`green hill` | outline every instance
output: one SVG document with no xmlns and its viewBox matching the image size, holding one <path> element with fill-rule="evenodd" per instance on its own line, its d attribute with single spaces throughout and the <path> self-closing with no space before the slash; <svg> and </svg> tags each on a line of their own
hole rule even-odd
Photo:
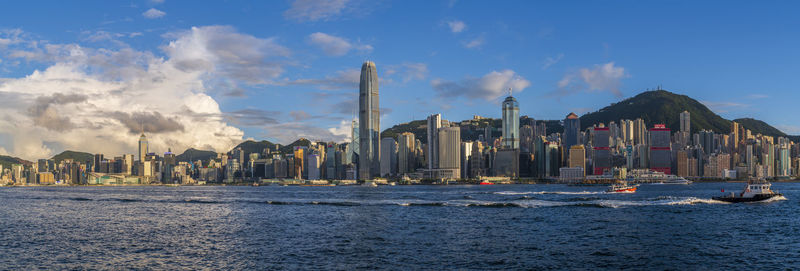
<svg viewBox="0 0 800 271">
<path fill-rule="evenodd" d="M 687 110 L 691 115 L 691 129 L 692 133 L 702 130 L 712 130 L 719 133 L 729 133 L 731 125 L 729 121 L 714 113 L 701 103 L 685 95 L 679 95 L 663 90 L 644 92 L 601 109 L 595 112 L 588 113 L 580 117 L 582 130 L 594 124 L 603 123 L 607 124 L 611 121 L 617 122 L 621 119 L 631 119 L 642 118 L 648 127 L 661 122 L 674 131 L 679 130 L 679 114 Z"/>
<path fill-rule="evenodd" d="M 710 110 L 703 104 L 685 95 L 676 94 L 663 90 L 645 92 L 603 108 L 595 112 L 584 114 L 581 118 L 582 129 L 598 123 L 603 123 L 607 124 L 611 121 L 619 122 L 620 119 L 635 119 L 641 117 L 649 127 L 661 122 L 674 131 L 679 130 L 680 113 L 685 110 L 691 113 L 691 128 L 692 134 L 701 130 L 712 130 L 718 133 L 730 133 L 731 121 L 723 118 Z M 783 132 L 762 121 L 750 118 L 743 118 L 734 120 L 754 134 L 761 134 L 776 137 L 788 137 Z M 796 139 L 797 137 L 789 136 L 789 138 Z"/>
<path fill-rule="evenodd" d="M 191 162 L 199 160 L 206 161 L 213 158 L 216 158 L 217 154 L 216 152 L 212 151 L 198 150 L 193 148 L 189 148 L 181 154 L 176 156 L 176 160 L 180 162 Z"/>
<path fill-rule="evenodd" d="M 11 169 L 11 165 L 16 164 L 23 164 L 27 166 L 28 166 L 32 164 L 32 162 L 15 157 L 0 155 L 0 165 L 2 165 L 3 169 Z"/>
<path fill-rule="evenodd" d="M 51 159 L 55 160 L 56 165 L 57 164 L 66 159 L 71 159 L 76 162 L 85 163 L 88 161 L 93 161 L 94 155 L 90 153 L 73 151 L 67 150 L 52 157 Z"/>
<path fill-rule="evenodd" d="M 786 137 L 787 135 L 783 132 L 777 129 L 762 121 L 751 118 L 742 118 L 733 120 L 740 124 L 745 128 L 750 130 L 754 134 L 761 134 L 765 135 Z"/>
</svg>

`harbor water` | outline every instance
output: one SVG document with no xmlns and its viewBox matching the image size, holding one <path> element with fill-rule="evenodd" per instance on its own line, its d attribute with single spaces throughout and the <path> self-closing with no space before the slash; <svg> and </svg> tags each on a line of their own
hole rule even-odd
<svg viewBox="0 0 800 271">
<path fill-rule="evenodd" d="M 403 269 L 413 270 L 606 269 L 661 270 L 800 269 L 800 183 L 774 183 L 772 188 L 784 194 L 785 198 L 762 203 L 730 204 L 711 200 L 712 196 L 741 190 L 743 183 L 696 183 L 689 185 L 641 185 L 635 194 L 608 194 L 603 186 L 530 185 L 386 186 L 373 187 L 351 186 L 324 187 L 276 186 L 244 187 L 219 186 L 41 187 L 0 187 L 0 269 L 154 269 L 297 270 L 320 269 L 348 270 Z"/>
</svg>

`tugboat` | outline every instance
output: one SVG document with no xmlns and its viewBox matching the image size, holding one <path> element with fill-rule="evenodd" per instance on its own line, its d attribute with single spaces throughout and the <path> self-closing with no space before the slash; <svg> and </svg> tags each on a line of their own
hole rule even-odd
<svg viewBox="0 0 800 271">
<path fill-rule="evenodd" d="M 620 183 L 616 184 L 612 184 L 612 186 L 605 192 L 612 193 L 635 193 L 637 189 L 638 185 L 630 185 L 626 183 Z"/>
<path fill-rule="evenodd" d="M 745 187 L 743 191 L 737 195 L 732 191 L 730 195 L 718 197 L 712 197 L 713 200 L 717 200 L 722 201 L 733 203 L 748 202 L 755 202 L 762 201 L 776 197 L 782 197 L 782 194 L 776 192 L 770 189 L 771 185 L 769 182 L 764 182 L 762 183 L 748 183 Z"/>
</svg>

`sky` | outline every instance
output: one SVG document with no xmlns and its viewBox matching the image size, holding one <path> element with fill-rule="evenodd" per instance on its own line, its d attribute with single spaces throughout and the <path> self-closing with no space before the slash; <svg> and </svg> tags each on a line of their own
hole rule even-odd
<svg viewBox="0 0 800 271">
<path fill-rule="evenodd" d="M 247 138 L 288 144 L 299 138 L 343 142 L 349 139 L 351 119 L 356 118 L 359 69 L 364 60 L 375 61 L 379 75 L 382 129 L 437 113 L 454 122 L 478 116 L 500 118 L 500 103 L 511 88 L 520 105 L 520 113 L 538 119 L 562 119 L 570 112 L 583 114 L 657 87 L 697 99 L 725 118 L 754 117 L 791 134 L 799 134 L 800 64 L 800 3 L 789 1 L 375 1 L 360 0 L 216 1 L 145 0 L 141 1 L 16 1 L 3 4 L 0 14 L 0 154 L 30 159 L 49 157 L 67 149 L 112 155 L 135 152 L 140 132 L 146 132 L 153 152 L 181 152 L 190 147 L 224 152 Z"/>
</svg>

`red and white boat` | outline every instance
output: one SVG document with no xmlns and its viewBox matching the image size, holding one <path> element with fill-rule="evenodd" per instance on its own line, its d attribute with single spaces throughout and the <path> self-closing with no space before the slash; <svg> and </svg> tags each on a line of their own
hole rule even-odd
<svg viewBox="0 0 800 271">
<path fill-rule="evenodd" d="M 614 184 L 605 192 L 612 193 L 635 193 L 638 187 L 638 185 L 629 185 L 626 183 L 621 183 L 619 184 Z"/>
</svg>

